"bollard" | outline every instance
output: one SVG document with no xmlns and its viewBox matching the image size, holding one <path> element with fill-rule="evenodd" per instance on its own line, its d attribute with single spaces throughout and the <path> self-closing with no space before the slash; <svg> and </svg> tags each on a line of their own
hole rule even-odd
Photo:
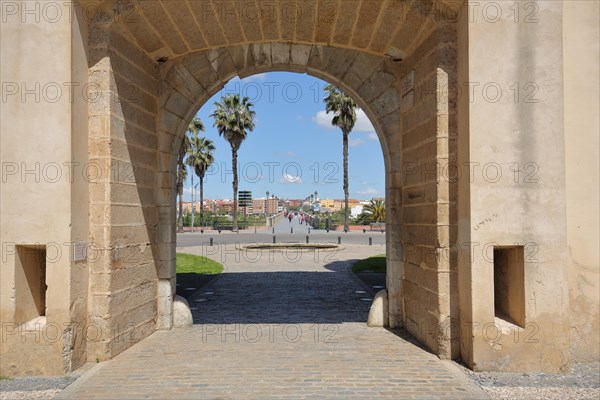
<svg viewBox="0 0 600 400">
<path fill-rule="evenodd" d="M 306 242 L 308 245 L 309 241 L 309 237 L 307 234 L 306 238 Z"/>
<path fill-rule="evenodd" d="M 293 234 L 293 227 L 291 227 L 291 234 Z"/>
<path fill-rule="evenodd" d="M 308 228 L 308 232 L 310 235 L 310 225 Z"/>
<path fill-rule="evenodd" d="M 373 245 L 372 244 L 372 237 L 369 237 L 369 246 Z"/>
<path fill-rule="evenodd" d="M 277 243 L 276 242 L 276 237 L 277 236 L 273 235 L 273 244 Z"/>
<path fill-rule="evenodd" d="M 274 227 L 273 226 L 272 232 L 274 235 L 275 231 Z"/>
<path fill-rule="evenodd" d="M 213 239 L 211 236 L 210 241 L 210 245 L 212 248 L 213 244 Z"/>
<path fill-rule="evenodd" d="M 341 236 L 338 236 L 338 245 L 341 244 Z"/>
</svg>

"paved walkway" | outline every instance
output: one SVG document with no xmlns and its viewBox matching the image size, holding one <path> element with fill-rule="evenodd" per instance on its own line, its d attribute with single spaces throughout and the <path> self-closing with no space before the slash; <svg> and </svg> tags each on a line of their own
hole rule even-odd
<svg viewBox="0 0 600 400">
<path fill-rule="evenodd" d="M 242 230 L 238 233 L 233 233 L 229 231 L 222 231 L 222 233 L 218 233 L 214 231 L 207 231 L 203 233 L 197 232 L 193 233 L 189 232 L 177 235 L 177 242 L 179 247 L 186 247 L 185 251 L 189 251 L 189 247 L 199 246 L 203 243 L 208 244 L 211 238 L 218 244 L 253 243 L 253 242 L 264 243 L 272 243 L 274 234 L 278 243 L 285 243 L 296 242 L 305 243 L 307 234 L 311 243 L 336 243 L 340 237 L 343 245 L 368 245 L 370 238 L 373 245 L 385 245 L 386 234 L 379 231 L 370 231 L 369 227 L 365 226 L 366 232 L 356 231 L 346 233 L 337 231 L 316 230 L 311 228 L 309 233 L 309 226 L 305 224 L 300 224 L 298 219 L 294 218 L 291 223 L 286 219 L 279 221 L 274 228 L 264 228 L 258 229 L 255 234 L 254 229 Z"/>
<path fill-rule="evenodd" d="M 370 299 L 357 279 L 347 271 L 350 260 L 383 252 L 383 246 L 357 246 L 335 253 L 320 252 L 236 253 L 228 249 L 212 256 L 225 263 L 226 273 L 194 294 L 190 303 L 196 324 L 192 328 L 157 332 L 110 361 L 99 364 L 89 373 L 59 394 L 58 399 L 130 399 L 145 398 L 168 399 L 278 399 L 331 398 L 354 399 L 385 398 L 398 399 L 482 399 L 486 395 L 448 362 L 444 362 L 394 333 L 382 328 L 368 328 L 366 322 Z M 201 254 L 202 248 L 189 248 L 185 251 Z"/>
</svg>

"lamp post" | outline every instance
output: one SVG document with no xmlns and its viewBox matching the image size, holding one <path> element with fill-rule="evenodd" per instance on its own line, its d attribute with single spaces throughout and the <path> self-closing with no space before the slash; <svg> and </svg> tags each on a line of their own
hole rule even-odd
<svg viewBox="0 0 600 400">
<path fill-rule="evenodd" d="M 192 213 L 191 224 L 191 229 L 193 233 L 194 223 L 195 208 L 194 201 L 194 177 L 193 179 L 194 174 L 192 172 L 191 177 L 191 209 Z"/>
<path fill-rule="evenodd" d="M 193 183 L 193 174 L 192 176 L 192 194 L 191 192 L 192 198 L 192 215 L 191 228 L 192 232 L 194 232 L 194 228 L 195 212 L 195 207 L 194 198 L 195 188 L 198 187 L 199 183 L 194 186 Z"/>
<path fill-rule="evenodd" d="M 269 206 L 268 208 L 269 202 L 269 191 L 266 191 L 266 195 L 265 210 L 265 214 L 268 218 Z"/>
</svg>

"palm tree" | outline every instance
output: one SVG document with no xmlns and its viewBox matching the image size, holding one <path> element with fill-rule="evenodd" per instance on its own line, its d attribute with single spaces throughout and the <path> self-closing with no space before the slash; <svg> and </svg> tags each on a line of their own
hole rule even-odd
<svg viewBox="0 0 600 400">
<path fill-rule="evenodd" d="M 183 160 L 188 148 L 184 145 L 187 139 L 184 139 L 184 143 L 182 143 L 181 149 L 179 155 L 177 167 L 177 177 L 176 175 L 177 183 L 177 193 L 179 196 L 179 203 L 178 226 L 178 232 L 183 232 L 183 217 L 182 210 L 183 212 L 182 199 L 183 193 L 184 183 L 187 177 L 187 170 Z M 185 151 L 181 150 L 185 149 Z"/>
<path fill-rule="evenodd" d="M 199 179 L 200 191 L 200 215 L 201 227 L 204 223 L 203 216 L 203 179 L 208 168 L 214 161 L 214 155 L 215 147 L 212 141 L 203 137 L 195 136 L 190 139 L 190 144 L 188 148 L 187 155 L 186 164 L 192 167 Z"/>
<path fill-rule="evenodd" d="M 343 185 L 345 198 L 344 221 L 344 230 L 346 233 L 349 229 L 349 206 L 348 201 L 349 197 L 348 184 L 348 137 L 354 126 L 356 121 L 356 103 L 349 96 L 339 89 L 329 83 L 324 89 L 328 95 L 324 99 L 327 113 L 331 112 L 335 115 L 332 119 L 332 125 L 338 127 L 342 130 L 343 138 L 343 159 L 344 181 Z"/>
<path fill-rule="evenodd" d="M 369 205 L 364 207 L 364 212 L 368 214 L 371 220 L 378 222 L 384 221 L 386 217 L 386 209 L 383 200 L 379 199 L 374 200 L 372 199 Z"/>
<path fill-rule="evenodd" d="M 179 198 L 179 208 L 178 229 L 179 233 L 183 231 L 183 225 L 182 200 L 184 184 L 187 177 L 187 173 L 186 164 L 184 163 L 184 159 L 188 151 L 190 144 L 190 135 L 197 136 L 199 132 L 205 130 L 203 123 L 198 117 L 194 117 L 188 126 L 188 128 L 183 138 L 178 156 L 176 181 L 177 191 Z"/>
<path fill-rule="evenodd" d="M 228 95 L 222 98 L 222 102 L 215 102 L 215 111 L 209 116 L 215 119 L 213 126 L 217 127 L 219 134 L 230 144 L 232 153 L 233 187 L 234 202 L 233 213 L 233 231 L 237 231 L 237 219 L 238 203 L 237 199 L 238 187 L 237 162 L 237 154 L 242 142 L 246 139 L 248 132 L 253 130 L 255 126 L 253 120 L 256 113 L 250 108 L 254 105 L 249 102 L 249 98 L 245 96 L 242 100 L 238 94 L 234 95 Z"/>
</svg>

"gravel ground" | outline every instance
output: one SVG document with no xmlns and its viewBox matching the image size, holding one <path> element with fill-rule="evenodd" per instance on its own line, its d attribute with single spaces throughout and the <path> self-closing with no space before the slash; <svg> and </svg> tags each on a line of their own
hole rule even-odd
<svg viewBox="0 0 600 400">
<path fill-rule="evenodd" d="M 80 372 L 76 373 L 57 377 L 20 377 L 12 379 L 4 379 L 0 380 L 0 400 L 33 399 L 51 399 L 59 392 L 77 379 L 82 374 Z"/>
<path fill-rule="evenodd" d="M 496 372 L 474 372 L 460 365 L 461 369 L 490 395 L 492 399 L 503 400 L 523 399 L 532 400 L 541 399 L 545 400 L 600 399 L 600 362 L 593 363 L 574 363 L 568 374 L 522 373 Z"/>
</svg>

